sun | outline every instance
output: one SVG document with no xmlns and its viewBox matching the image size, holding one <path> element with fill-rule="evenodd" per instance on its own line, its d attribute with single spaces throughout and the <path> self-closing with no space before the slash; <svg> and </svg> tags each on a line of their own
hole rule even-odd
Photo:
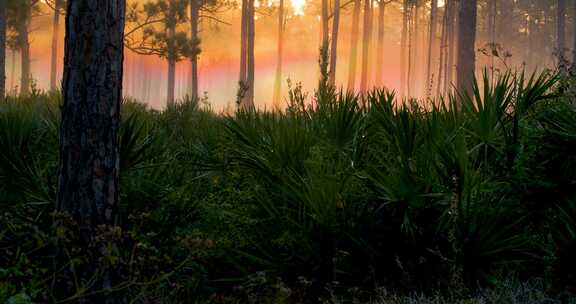
<svg viewBox="0 0 576 304">
<path fill-rule="evenodd" d="M 291 4 L 293 11 L 293 15 L 296 16 L 303 16 L 304 14 L 304 8 L 306 4 L 306 0 L 291 0 Z"/>
</svg>

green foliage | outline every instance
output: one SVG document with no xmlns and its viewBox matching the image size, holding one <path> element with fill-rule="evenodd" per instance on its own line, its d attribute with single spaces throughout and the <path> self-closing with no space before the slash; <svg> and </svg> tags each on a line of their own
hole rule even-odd
<svg viewBox="0 0 576 304">
<path fill-rule="evenodd" d="M 316 302 L 319 298 L 334 302 L 339 298 L 363 301 L 376 295 L 374 286 L 385 286 L 400 293 L 416 290 L 427 292 L 447 291 L 459 299 L 485 287 L 495 288 L 489 296 L 485 288 L 476 298 L 504 297 L 517 299 L 515 294 L 499 292 L 511 272 L 523 279 L 540 276 L 551 291 L 573 292 L 576 227 L 576 153 L 576 110 L 569 96 L 555 94 L 557 78 L 553 75 L 504 74 L 495 80 L 486 75 L 475 84 L 472 96 L 451 95 L 423 105 L 414 100 L 399 102 L 393 92 L 374 90 L 361 97 L 322 84 L 310 98 L 299 85 L 291 86 L 288 108 L 285 112 L 240 111 L 232 115 L 217 115 L 197 100 L 188 98 L 160 112 L 128 100 L 123 103 L 120 142 L 121 172 L 121 223 L 117 230 L 102 230 L 102 238 L 111 247 L 109 256 L 127 280 L 117 288 L 126 289 L 134 302 L 287 303 Z M 80 266 L 84 259 L 74 242 L 77 227 L 61 218 L 66 225 L 51 231 L 55 198 L 58 142 L 58 117 L 56 109 L 58 96 L 39 96 L 28 99 L 9 99 L 0 105 L 0 200 L 3 211 L 0 218 L 0 301 L 54 302 L 60 300 L 49 285 L 54 277 L 73 283 L 62 269 L 51 264 L 55 238 L 68 249 L 70 262 Z M 82 286 L 77 286 L 76 298 L 82 295 Z"/>
</svg>

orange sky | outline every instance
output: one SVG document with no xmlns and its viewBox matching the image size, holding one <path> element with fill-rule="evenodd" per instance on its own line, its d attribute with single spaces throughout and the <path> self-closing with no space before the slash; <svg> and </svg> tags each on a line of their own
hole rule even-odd
<svg viewBox="0 0 576 304">
<path fill-rule="evenodd" d="M 219 24 L 206 20 L 201 25 L 202 52 L 199 57 L 199 82 L 200 92 L 207 92 L 208 100 L 215 110 L 220 110 L 234 106 L 237 86 L 239 64 L 240 10 L 231 10 L 220 17 L 231 25 Z M 283 78 L 289 78 L 294 82 L 302 82 L 305 90 L 311 92 L 317 83 L 320 28 L 317 5 L 308 3 L 303 8 L 304 16 L 292 16 L 287 20 Z M 124 90 L 126 96 L 132 96 L 157 108 L 165 106 L 166 90 L 166 64 L 162 59 L 152 56 L 141 56 L 126 50 Z M 258 13 L 256 23 L 255 53 L 256 61 L 255 103 L 260 107 L 270 107 L 276 63 L 277 18 L 275 14 Z M 385 42 L 385 60 L 382 68 L 385 86 L 396 90 L 399 86 L 400 64 L 399 48 L 401 21 L 400 7 L 396 5 L 388 5 L 386 13 Z M 46 89 L 49 82 L 51 17 L 48 13 L 33 20 L 31 37 L 32 47 L 32 74 L 39 88 Z M 338 51 L 337 84 L 341 86 L 347 77 L 349 54 L 349 39 L 352 4 L 342 11 Z M 177 64 L 176 87 L 176 96 L 183 96 L 186 92 L 189 76 L 189 63 L 184 61 Z M 19 77 L 18 65 L 12 66 L 12 53 L 7 53 L 7 86 L 17 85 L 19 81 L 11 79 Z M 415 64 L 417 75 L 423 75 L 424 58 L 422 54 L 426 38 L 422 33 L 420 39 L 419 58 Z M 59 56 L 59 78 L 61 74 L 64 35 L 62 33 Z M 287 95 L 286 80 L 282 84 L 283 96 Z M 422 80 L 416 91 L 423 92 Z M 374 22 L 376 23 L 377 6 L 374 8 Z M 376 68 L 372 59 L 371 64 L 373 74 Z M 358 58 L 358 71 L 361 64 Z M 295 10 L 289 9 L 291 15 Z"/>
</svg>

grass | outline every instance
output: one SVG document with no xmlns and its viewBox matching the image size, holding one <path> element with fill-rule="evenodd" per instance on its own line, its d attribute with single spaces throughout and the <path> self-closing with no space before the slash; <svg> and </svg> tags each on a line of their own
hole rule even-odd
<svg viewBox="0 0 576 304">
<path fill-rule="evenodd" d="M 364 96 L 344 93 L 322 83 L 314 94 L 306 95 L 296 84 L 290 92 L 286 112 L 239 111 L 233 115 L 218 115 L 196 101 L 187 99 L 163 111 L 155 111 L 127 99 L 122 108 L 121 150 L 121 226 L 110 235 L 111 258 L 125 281 L 113 289 L 127 293 L 135 303 L 319 303 L 538 303 L 568 301 L 576 287 L 573 257 L 576 253 L 576 108 L 572 97 L 557 92 L 557 77 L 549 74 L 534 75 L 506 74 L 495 80 L 485 77 L 476 84 L 472 96 L 452 95 L 433 101 L 402 101 L 389 91 L 374 90 Z M 62 269 L 68 265 L 54 265 L 52 255 L 55 237 L 68 250 L 71 263 L 82 263 L 84 257 L 75 250 L 75 225 L 70 221 L 52 230 L 54 219 L 62 216 L 53 212 L 56 184 L 58 134 L 58 95 L 40 95 L 29 98 L 9 98 L 0 104 L 0 303 L 19 296 L 29 302 L 58 303 L 66 296 L 82 297 L 82 284 L 77 285 L 75 295 L 60 295 L 50 287 L 53 281 L 73 283 Z"/>
</svg>

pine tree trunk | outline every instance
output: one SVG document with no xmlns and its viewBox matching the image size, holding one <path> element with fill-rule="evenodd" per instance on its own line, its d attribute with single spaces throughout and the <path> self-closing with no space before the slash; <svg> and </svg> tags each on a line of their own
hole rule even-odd
<svg viewBox="0 0 576 304">
<path fill-rule="evenodd" d="M 566 67 L 566 59 L 565 55 L 566 43 L 565 35 L 566 19 L 566 0 L 558 0 L 557 17 L 557 46 L 558 64 L 563 71 Z"/>
<path fill-rule="evenodd" d="M 241 83 L 246 81 L 246 67 L 247 55 L 246 57 L 247 51 L 247 18 L 249 13 L 248 10 L 248 2 L 251 0 L 242 0 L 241 23 L 241 38 L 240 45 L 241 43 L 240 52 L 240 65 L 239 80 Z"/>
<path fill-rule="evenodd" d="M 6 75 L 5 71 L 6 67 L 6 20 L 7 0 L 0 0 L 0 99 L 4 98 L 6 94 Z"/>
<path fill-rule="evenodd" d="M 403 18 L 401 34 L 400 58 L 401 70 L 400 75 L 401 73 L 400 86 L 400 97 L 406 97 L 407 63 L 407 47 L 408 37 L 409 17 L 410 3 L 409 5 L 410 0 L 404 0 L 403 5 Z"/>
<path fill-rule="evenodd" d="M 476 31 L 477 5 L 477 0 L 468 0 L 460 2 L 459 13 L 458 48 L 457 51 L 457 87 L 459 92 L 463 94 L 472 94 L 472 90 L 475 71 L 475 53 Z"/>
<path fill-rule="evenodd" d="M 329 5 L 328 0 L 322 0 L 321 5 L 322 5 L 321 10 L 321 18 L 322 24 L 321 22 L 322 29 L 321 27 L 322 41 L 321 48 L 328 50 L 329 36 Z"/>
<path fill-rule="evenodd" d="M 454 61 L 455 57 L 457 41 L 456 40 L 456 20 L 457 5 L 456 0 L 450 0 L 449 15 L 448 32 L 447 53 L 447 57 L 445 69 L 445 79 L 444 88 L 445 94 L 451 93 L 453 85 L 454 85 L 453 80 L 455 65 Z"/>
<path fill-rule="evenodd" d="M 361 74 L 360 93 L 366 93 L 367 88 L 369 80 L 368 78 L 369 76 L 369 57 L 371 40 L 372 28 L 371 21 L 372 23 L 372 8 L 371 4 L 372 0 L 364 0 L 364 12 L 363 33 L 362 56 L 362 69 Z"/>
<path fill-rule="evenodd" d="M 334 0 L 334 7 L 332 29 L 331 46 L 330 59 L 329 83 L 333 86 L 335 85 L 336 72 L 337 62 L 337 50 L 339 29 L 340 13 L 340 0 Z"/>
<path fill-rule="evenodd" d="M 20 40 L 20 44 L 19 46 L 21 54 L 21 68 L 20 91 L 20 96 L 28 96 L 30 92 L 31 83 L 30 76 L 31 78 L 30 61 L 30 48 L 28 27 L 30 19 L 30 10 L 25 12 L 25 16 L 23 20 L 19 20 L 17 27 L 18 35 Z"/>
<path fill-rule="evenodd" d="M 432 64 L 433 50 L 435 47 L 436 38 L 437 18 L 437 4 L 438 6 L 437 0 L 431 0 L 431 7 L 430 20 L 428 40 L 428 47 L 426 67 L 426 97 L 430 98 L 432 91 L 433 81 L 431 73 L 432 69 Z"/>
<path fill-rule="evenodd" d="M 282 74 L 283 52 L 284 26 L 284 0 L 279 0 L 278 25 L 277 57 L 276 73 L 275 77 L 273 97 L 273 104 L 274 110 L 279 111 L 281 106 L 281 90 Z"/>
<path fill-rule="evenodd" d="M 573 45 L 572 56 L 573 54 L 572 63 L 572 71 L 573 73 L 576 72 L 576 17 L 575 20 L 573 22 Z M 574 6 L 574 16 L 576 16 L 576 3 Z"/>
<path fill-rule="evenodd" d="M 112 288 L 116 286 L 121 280 L 118 272 L 105 256 L 108 249 L 102 239 L 102 231 L 110 231 L 117 222 L 118 207 L 119 165 L 119 139 L 120 107 L 122 92 L 123 60 L 123 39 L 125 4 L 124 0 L 95 1 L 91 0 L 68 0 L 66 24 L 65 59 L 63 81 L 63 102 L 61 108 L 59 182 L 57 201 L 57 210 L 70 216 L 76 223 L 80 233 L 78 248 L 87 261 L 72 266 L 82 287 L 87 288 L 86 295 L 79 303 L 100 303 L 113 304 L 126 302 L 121 291 L 112 292 Z"/>
<path fill-rule="evenodd" d="M 348 83 L 347 87 L 349 92 L 355 92 L 356 76 L 357 52 L 358 46 L 359 24 L 361 5 L 361 0 L 354 0 L 353 16 L 351 33 L 350 38 L 350 55 L 349 62 L 348 79 Z"/>
<path fill-rule="evenodd" d="M 54 6 L 53 25 L 52 35 L 51 56 L 50 81 L 50 89 L 54 91 L 57 89 L 57 68 L 58 48 L 59 36 L 60 22 L 60 18 L 61 0 L 55 0 Z"/>
<path fill-rule="evenodd" d="M 254 47 L 255 39 L 255 11 L 254 0 L 249 0 L 249 7 L 248 26 L 247 39 L 248 37 L 247 50 L 247 87 L 248 89 L 246 99 L 246 103 L 245 107 L 249 109 L 254 109 L 254 90 L 255 78 L 254 74 L 255 66 Z"/>
<path fill-rule="evenodd" d="M 174 53 L 175 52 L 174 48 L 175 26 L 175 22 L 168 22 L 167 34 L 168 46 L 168 54 L 167 58 L 168 64 L 167 77 L 168 75 L 167 92 L 167 107 L 174 105 L 175 99 L 175 75 L 176 57 Z"/>
<path fill-rule="evenodd" d="M 383 74 L 384 68 L 383 70 L 384 47 L 385 25 L 385 11 L 386 5 L 383 0 L 380 0 L 378 8 L 378 37 L 376 53 L 376 77 L 375 81 L 377 86 L 383 86 Z"/>
<path fill-rule="evenodd" d="M 445 80 L 443 77 L 444 75 L 444 69 L 446 58 L 447 38 L 448 8 L 448 2 L 446 2 L 444 6 L 444 13 L 443 17 L 441 34 L 440 51 L 440 56 L 438 71 L 438 77 L 436 85 L 436 95 L 443 95 L 444 93 L 442 90 L 442 85 Z"/>
<path fill-rule="evenodd" d="M 198 31 L 200 0 L 190 0 L 190 32 L 193 43 L 199 43 Z M 198 55 L 194 54 L 190 59 L 191 63 L 191 73 L 190 94 L 192 98 L 198 98 Z"/>
</svg>

